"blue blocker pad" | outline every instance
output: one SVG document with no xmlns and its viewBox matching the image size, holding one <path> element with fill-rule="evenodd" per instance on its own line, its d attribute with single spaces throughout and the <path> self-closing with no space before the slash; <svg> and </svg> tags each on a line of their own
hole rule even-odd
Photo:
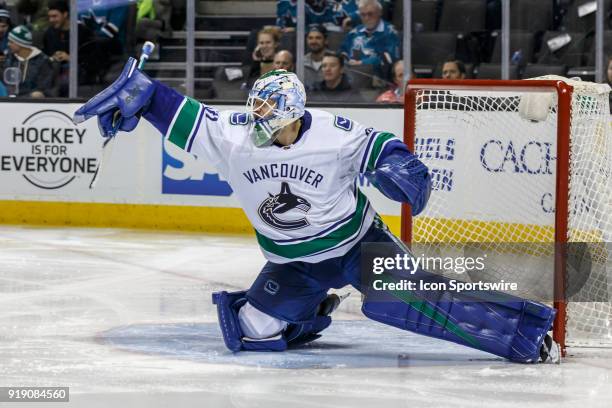
<svg viewBox="0 0 612 408">
<path fill-rule="evenodd" d="M 365 298 L 362 308 L 363 314 L 372 319 L 405 330 L 453 342 L 484 351 L 518 362 L 538 362 L 540 347 L 546 334 L 551 328 L 556 313 L 555 309 L 540 303 L 527 300 L 498 291 L 486 290 L 457 290 L 457 280 L 434 274 L 417 267 L 409 260 L 417 258 L 400 242 L 396 240 L 389 243 L 362 243 L 361 272 Z"/>
<path fill-rule="evenodd" d="M 130 132 L 136 128 L 140 118 L 140 114 L 147 110 L 156 88 L 155 83 L 137 68 L 138 62 L 133 58 L 129 58 L 122 72 L 115 82 L 87 102 L 76 111 L 73 118 L 74 123 L 80 123 L 94 116 L 98 117 L 99 129 L 103 137 L 114 137 L 118 131 Z"/>
<path fill-rule="evenodd" d="M 331 323 L 331 317 L 319 315 L 314 316 L 310 321 L 289 324 L 286 330 L 274 337 L 265 339 L 251 339 L 244 336 L 240 327 L 238 315 L 239 309 L 247 302 L 246 291 L 230 292 L 223 291 L 213 293 L 212 300 L 217 307 L 218 317 L 219 322 L 226 347 L 233 352 L 244 351 L 285 351 L 291 346 L 298 346 L 313 341 L 320 337 L 319 333 L 328 327 Z"/>
</svg>

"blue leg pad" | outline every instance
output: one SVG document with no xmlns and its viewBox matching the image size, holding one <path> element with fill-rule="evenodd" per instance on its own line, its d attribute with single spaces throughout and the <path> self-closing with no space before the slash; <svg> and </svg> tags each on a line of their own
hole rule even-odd
<svg viewBox="0 0 612 408">
<path fill-rule="evenodd" d="M 545 335 L 551 328 L 556 313 L 555 309 L 539 303 L 498 292 L 461 292 L 442 290 L 433 291 L 411 290 L 399 290 L 389 291 L 375 290 L 372 285 L 368 285 L 362 310 L 367 317 L 386 324 L 417 333 L 454 342 L 488 352 L 518 362 L 538 362 L 539 351 Z M 417 282 L 418 289 L 418 281 L 449 283 L 449 279 L 419 269 L 414 275 L 403 275 L 395 271 L 391 275 L 386 273 L 380 276 L 389 281 L 409 280 Z"/>
<path fill-rule="evenodd" d="M 222 291 L 213 293 L 212 299 L 213 304 L 217 305 L 218 318 L 226 347 L 233 352 L 242 351 L 283 351 L 290 347 L 304 344 L 314 340 L 320 337 L 319 333 L 331 324 L 331 317 L 327 316 L 316 316 L 312 321 L 297 323 L 290 323 L 285 331 L 277 336 L 271 338 L 259 340 L 251 339 L 244 337 L 239 324 L 238 311 L 247 301 L 246 296 L 246 291 L 230 292 Z"/>
</svg>

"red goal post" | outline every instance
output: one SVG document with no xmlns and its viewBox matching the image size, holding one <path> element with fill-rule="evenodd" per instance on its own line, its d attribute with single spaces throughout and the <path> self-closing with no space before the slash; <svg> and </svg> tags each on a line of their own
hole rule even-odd
<svg viewBox="0 0 612 408">
<path fill-rule="evenodd" d="M 465 178 L 471 174 L 464 171 L 463 180 L 452 180 L 459 172 L 457 168 L 438 173 L 438 184 L 444 186 L 436 190 L 436 178 L 430 202 L 435 208 L 425 214 L 419 226 L 419 216 L 413 220 L 408 204 L 401 207 L 401 239 L 407 243 L 420 242 L 470 241 L 483 238 L 495 240 L 526 239 L 540 240 L 543 229 L 555 231 L 548 239 L 554 246 L 554 279 L 550 282 L 554 289 L 554 307 L 558 310 L 554 328 L 554 336 L 565 353 L 567 324 L 566 271 L 566 254 L 569 235 L 570 197 L 570 173 L 572 132 L 577 132 L 571 125 L 581 122 L 577 115 L 584 114 L 582 105 L 576 105 L 575 88 L 579 88 L 580 104 L 589 103 L 588 117 L 603 118 L 603 112 L 607 107 L 607 95 L 600 95 L 603 91 L 593 83 L 593 91 L 584 84 L 558 77 L 528 80 L 465 80 L 413 79 L 408 82 L 405 93 L 404 136 L 406 144 L 429 165 L 436 165 L 431 152 L 441 149 L 444 141 L 439 138 L 447 137 L 447 150 L 452 152 L 453 160 L 461 159 L 459 152 L 470 150 L 476 152 L 475 148 L 463 149 L 460 139 L 469 140 L 474 133 L 485 139 L 487 132 L 505 135 L 509 145 L 529 133 L 530 126 L 554 140 L 546 143 L 555 145 L 556 162 L 554 172 L 554 224 L 530 227 L 535 221 L 495 220 L 495 212 L 504 213 L 506 208 L 483 208 L 482 219 L 478 219 L 478 210 L 471 211 L 472 198 L 467 198 L 465 203 L 465 216 L 460 213 L 446 215 L 443 194 L 440 190 L 447 189 L 449 195 L 458 193 L 447 188 L 461 184 L 466 185 Z M 542 123 L 526 120 L 519 115 L 521 101 L 527 101 L 526 95 L 545 95 L 553 101 L 546 119 Z M 490 185 L 490 196 L 503 195 L 503 188 L 494 178 L 505 172 L 507 155 L 514 159 L 514 150 L 501 159 L 502 169 L 475 179 L 473 183 Z M 530 180 L 536 180 L 535 174 L 529 174 L 529 165 L 523 175 L 520 166 L 514 163 L 515 188 L 530 188 Z M 522 207 L 527 216 L 536 219 L 541 216 L 531 203 L 511 202 L 518 194 L 499 203 L 508 203 L 508 210 Z M 575 143 L 585 139 L 592 130 L 579 128 Z M 489 223 L 495 230 L 495 236 L 491 238 L 482 229 Z M 548 179 L 546 174 L 538 174 L 537 185 L 542 188 L 542 179 Z M 610 138 L 605 136 L 606 149 L 610 148 Z M 454 199 L 445 205 L 452 206 L 457 204 Z M 483 165 L 483 148 L 480 152 L 480 160 Z M 472 167 L 466 162 L 458 167 Z M 604 229 L 610 229 L 605 218 Z M 437 144 L 433 149 L 425 143 Z M 455 132 L 461 136 L 449 137 Z M 610 187 L 599 186 L 594 190 Z M 608 135 L 608 127 L 603 130 Z M 537 188 L 533 187 L 535 197 Z M 610 231 L 604 231 L 603 237 Z M 468 144 L 477 143 L 470 140 Z"/>
</svg>

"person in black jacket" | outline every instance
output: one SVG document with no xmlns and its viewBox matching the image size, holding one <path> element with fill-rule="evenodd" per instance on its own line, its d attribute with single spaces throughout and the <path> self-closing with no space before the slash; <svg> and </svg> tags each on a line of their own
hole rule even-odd
<svg viewBox="0 0 612 408">
<path fill-rule="evenodd" d="M 67 2 L 63 0 L 59 0 L 49 2 L 48 16 L 49 26 L 44 34 L 43 43 L 43 51 L 52 58 L 59 62 L 68 62 L 70 57 L 69 55 L 70 47 L 70 24 L 69 7 Z M 93 39 L 93 32 L 84 25 L 79 23 L 78 28 L 78 35 L 79 47 Z"/>
<path fill-rule="evenodd" d="M 58 75 L 57 80 L 59 91 L 59 96 L 68 96 L 70 48 L 70 26 L 69 7 L 67 2 L 63 0 L 55 0 L 49 2 L 48 18 L 49 22 L 49 26 L 44 34 L 43 43 L 43 51 L 51 57 L 53 63 L 59 65 L 56 69 Z M 96 57 L 95 50 L 94 33 L 83 24 L 78 24 L 79 66 L 79 83 L 89 83 L 94 81 L 99 68 L 105 62 Z"/>
<path fill-rule="evenodd" d="M 344 62 L 342 57 L 334 53 L 326 53 L 323 58 L 321 68 L 323 80 L 314 84 L 311 90 L 310 100 L 342 102 L 361 102 L 363 99 L 359 91 L 353 88 L 347 76 L 344 72 Z"/>
</svg>

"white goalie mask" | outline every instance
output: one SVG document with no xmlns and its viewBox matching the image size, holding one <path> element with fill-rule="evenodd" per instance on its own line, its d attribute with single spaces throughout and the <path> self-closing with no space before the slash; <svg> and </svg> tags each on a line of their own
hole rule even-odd
<svg viewBox="0 0 612 408">
<path fill-rule="evenodd" d="M 250 117 L 250 130 L 252 141 L 256 147 L 263 147 L 270 146 L 276 139 L 280 130 L 303 116 L 305 111 L 306 95 L 304 86 L 294 73 L 283 70 L 274 70 L 260 77 L 255 83 L 249 94 L 247 102 L 247 111 Z"/>
</svg>

